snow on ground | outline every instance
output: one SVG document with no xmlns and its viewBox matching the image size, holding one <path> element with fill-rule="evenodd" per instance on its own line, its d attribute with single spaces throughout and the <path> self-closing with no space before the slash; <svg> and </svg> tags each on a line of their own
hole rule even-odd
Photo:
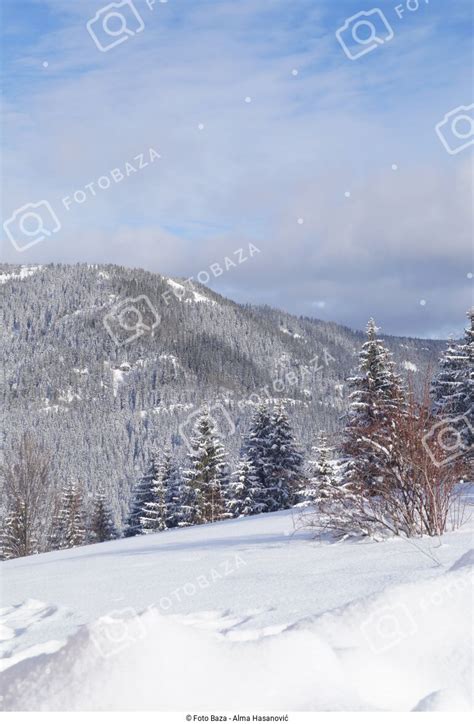
<svg viewBox="0 0 474 724">
<path fill-rule="evenodd" d="M 448 534 L 439 540 L 318 543 L 302 532 L 294 533 L 293 518 L 297 511 L 286 511 L 40 555 L 1 563 L 2 605 L 0 612 L 0 649 L 3 653 L 0 688 L 4 709 L 79 710 L 360 710 L 468 710 L 472 705 L 472 641 L 471 624 L 473 545 L 472 527 Z"/>
<path fill-rule="evenodd" d="M 216 304 L 215 300 L 212 300 L 196 291 L 188 288 L 181 284 L 173 280 L 168 278 L 167 283 L 175 290 L 174 292 L 178 299 L 182 299 L 187 294 L 191 294 L 191 297 L 187 297 L 184 302 L 208 303 L 212 305 Z"/>
</svg>

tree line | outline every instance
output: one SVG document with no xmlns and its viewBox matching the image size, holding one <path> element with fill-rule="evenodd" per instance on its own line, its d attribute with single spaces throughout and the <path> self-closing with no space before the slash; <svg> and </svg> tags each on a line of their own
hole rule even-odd
<svg viewBox="0 0 474 724">
<path fill-rule="evenodd" d="M 211 414 L 205 410 L 197 420 L 185 466 L 174 459 L 170 448 L 153 450 L 146 470 L 132 492 L 128 518 L 118 527 L 104 489 L 88 500 L 81 484 L 70 480 L 58 493 L 50 478 L 50 457 L 29 433 L 23 435 L 16 449 L 6 454 L 0 466 L 2 489 L 2 529 L 0 533 L 0 556 L 5 559 L 136 535 L 286 509 L 300 504 L 302 524 L 343 537 L 350 535 L 438 535 L 462 522 L 463 510 L 460 482 L 472 479 L 474 354 L 474 311 L 469 312 L 470 323 L 461 342 L 451 343 L 442 356 L 434 379 L 429 374 L 421 392 L 398 374 L 390 352 L 377 335 L 376 323 L 369 319 L 366 341 L 360 350 L 358 372 L 349 379 L 350 403 L 336 448 L 330 445 L 322 431 L 307 462 L 298 444 L 282 402 L 271 407 L 264 403 L 258 406 L 245 437 L 237 467 L 231 471 L 223 442 L 216 432 Z"/>
</svg>

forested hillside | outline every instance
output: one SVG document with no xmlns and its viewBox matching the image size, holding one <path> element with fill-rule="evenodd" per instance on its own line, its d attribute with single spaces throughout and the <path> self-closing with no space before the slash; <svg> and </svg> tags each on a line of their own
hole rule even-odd
<svg viewBox="0 0 474 724">
<path fill-rule="evenodd" d="M 119 519 L 127 513 L 130 490 L 146 466 L 152 446 L 169 444 L 178 460 L 186 454 L 187 419 L 209 402 L 231 460 L 236 458 L 250 418 L 259 402 L 283 399 L 299 444 L 307 451 L 321 429 L 336 436 L 347 401 L 346 379 L 355 365 L 364 334 L 336 324 L 293 316 L 271 308 L 239 305 L 198 284 L 191 285 L 142 270 L 109 265 L 97 266 L 80 264 L 27 267 L 0 265 L 0 379 L 2 444 L 7 448 L 26 430 L 32 430 L 52 455 L 52 476 L 63 486 L 69 478 L 80 481 L 89 491 L 106 490 Z M 411 371 L 416 379 L 429 364 L 434 367 L 445 344 L 437 341 L 384 337 L 402 374 Z M 128 299 L 139 305 L 150 303 L 156 316 L 148 331 L 131 340 L 115 310 Z"/>
</svg>

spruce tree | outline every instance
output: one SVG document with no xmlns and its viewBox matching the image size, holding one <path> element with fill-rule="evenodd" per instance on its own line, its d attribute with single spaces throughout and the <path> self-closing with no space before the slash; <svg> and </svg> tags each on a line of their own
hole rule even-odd
<svg viewBox="0 0 474 724">
<path fill-rule="evenodd" d="M 259 483 L 257 475 L 252 462 L 245 458 L 239 462 L 237 470 L 233 473 L 231 482 L 228 489 L 227 511 L 230 517 L 237 517 L 257 514 L 263 512 L 267 506 L 264 500 L 264 492 Z"/>
<path fill-rule="evenodd" d="M 24 546 L 25 538 L 25 528 L 24 523 L 25 513 L 23 504 L 19 502 L 18 509 L 14 510 L 9 510 L 4 517 L 0 534 L 0 560 L 8 560 L 26 555 L 30 555 L 38 552 L 36 539 L 30 537 L 28 541 L 28 547 Z"/>
<path fill-rule="evenodd" d="M 265 479 L 265 503 L 268 511 L 275 511 L 291 507 L 296 501 L 302 477 L 303 456 L 297 447 L 289 421 L 282 404 L 279 402 L 270 420 L 270 429 L 268 455 L 268 462 Z"/>
<path fill-rule="evenodd" d="M 461 414 L 466 415 L 473 426 L 474 422 L 474 329 L 474 307 L 467 312 L 469 324 L 465 331 L 463 350 L 467 359 L 461 377 L 462 382 L 461 393 L 461 406 L 460 408 Z M 469 440 L 472 446 L 474 443 L 474 437 L 471 432 Z"/>
<path fill-rule="evenodd" d="M 113 518 L 112 512 L 106 496 L 103 491 L 99 491 L 94 498 L 90 532 L 93 542 L 104 542 L 118 538 L 118 533 Z"/>
<path fill-rule="evenodd" d="M 83 499 L 83 489 L 76 483 L 73 480 L 66 485 L 62 492 L 58 511 L 53 520 L 52 532 L 50 538 L 50 549 L 66 549 L 78 546 L 83 545 L 86 539 L 86 532 L 85 513 Z"/>
<path fill-rule="evenodd" d="M 267 487 L 267 479 L 269 474 L 270 464 L 271 436 L 272 426 L 271 415 L 268 407 L 262 402 L 258 407 L 251 421 L 249 432 L 244 442 L 243 449 L 243 453 L 247 459 L 251 462 L 256 474 L 260 488 L 263 490 Z"/>
<path fill-rule="evenodd" d="M 171 457 L 166 474 L 166 528 L 172 528 L 177 527 L 182 519 L 181 503 L 182 501 L 182 489 L 183 483 L 181 470 L 177 463 Z"/>
<path fill-rule="evenodd" d="M 193 486 L 192 482 L 184 477 L 181 481 L 178 491 L 175 519 L 178 527 L 187 527 L 202 522 L 199 513 L 197 506 L 197 495 L 196 490 Z"/>
<path fill-rule="evenodd" d="M 301 472 L 303 457 L 295 442 L 292 430 L 282 404 L 278 405 L 272 415 L 265 404 L 260 404 L 251 422 L 250 429 L 243 446 L 243 452 L 253 466 L 262 492 L 262 512 L 271 512 L 290 507 L 296 502 L 302 476 Z"/>
<path fill-rule="evenodd" d="M 172 472 L 171 456 L 169 451 L 165 451 L 163 458 L 159 461 L 156 472 L 156 476 L 153 480 L 151 486 L 152 499 L 145 503 L 140 520 L 141 528 L 141 532 L 145 533 L 149 533 L 162 531 L 168 529 L 168 486 Z"/>
<path fill-rule="evenodd" d="M 378 330 L 373 319 L 370 319 L 367 326 L 367 341 L 363 344 L 359 357 L 359 370 L 356 376 L 349 378 L 348 383 L 351 390 L 350 399 L 350 407 L 346 421 L 343 449 L 347 457 L 344 477 L 345 482 L 368 487 L 375 493 L 379 474 L 377 462 L 378 456 L 374 451 L 377 445 L 389 450 L 391 446 L 391 440 L 396 432 L 393 427 L 393 418 L 395 413 L 404 403 L 404 392 L 400 378 L 395 372 L 391 354 L 377 336 Z"/>
<path fill-rule="evenodd" d="M 334 450 L 328 444 L 325 434 L 321 432 L 318 437 L 317 443 L 312 449 L 313 458 L 310 462 L 310 475 L 308 485 L 305 491 L 305 500 L 309 503 L 316 504 L 322 499 L 332 496 L 333 488 L 338 486 L 337 473 L 337 464 L 334 458 Z"/>
<path fill-rule="evenodd" d="M 63 506 L 63 502 L 64 490 L 61 490 L 55 497 L 53 501 L 53 509 L 51 515 L 51 520 L 47 536 L 47 550 L 49 551 L 60 550 L 63 546 L 64 528 L 62 516 L 61 514 Z"/>
<path fill-rule="evenodd" d="M 133 491 L 131 506 L 124 533 L 126 538 L 142 534 L 142 528 L 141 519 L 144 513 L 146 504 L 153 502 L 154 497 L 152 489 L 154 482 L 159 477 L 159 456 L 157 451 L 152 451 L 147 470 L 138 483 Z"/>
<path fill-rule="evenodd" d="M 222 519 L 225 515 L 225 507 L 226 487 L 228 483 L 227 472 L 227 465 L 225 461 L 225 451 L 219 439 L 215 434 L 213 422 L 208 414 L 204 413 L 197 421 L 195 429 L 195 435 L 191 442 L 192 451 L 189 456 L 189 469 L 184 472 L 185 483 L 192 488 L 195 494 L 195 509 L 193 517 L 193 523 L 207 523 Z"/>
<path fill-rule="evenodd" d="M 468 312 L 469 324 L 465 331 L 464 339 L 459 343 L 451 343 L 440 359 L 439 371 L 432 385 L 432 392 L 435 413 L 440 417 L 454 417 L 471 414 L 474 401 L 474 308 Z"/>
</svg>

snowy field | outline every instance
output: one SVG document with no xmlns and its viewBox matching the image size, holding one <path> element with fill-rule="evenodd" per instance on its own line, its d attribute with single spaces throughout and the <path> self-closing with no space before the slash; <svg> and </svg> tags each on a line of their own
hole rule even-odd
<svg viewBox="0 0 474 724">
<path fill-rule="evenodd" d="M 305 533 L 294 533 L 292 510 L 128 539 L 0 563 L 3 608 L 0 612 L 0 690 L 5 710 L 269 710 L 311 711 L 344 710 L 469 710 L 472 706 L 472 525 L 437 540 L 371 542 L 317 543 Z"/>
</svg>

